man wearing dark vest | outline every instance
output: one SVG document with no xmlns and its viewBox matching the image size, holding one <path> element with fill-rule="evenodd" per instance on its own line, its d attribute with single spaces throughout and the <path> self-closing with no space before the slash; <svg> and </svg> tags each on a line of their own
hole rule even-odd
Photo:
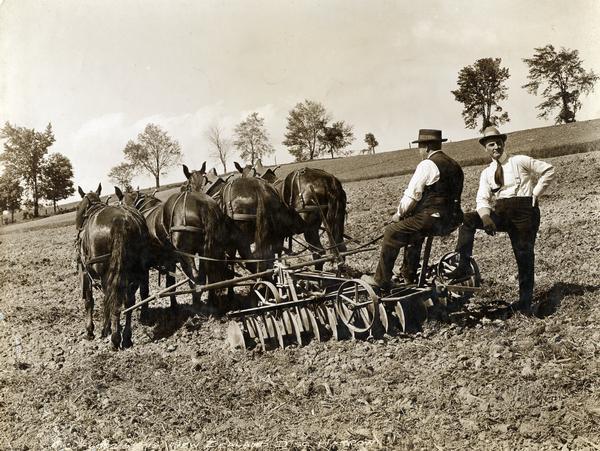
<svg viewBox="0 0 600 451">
<path fill-rule="evenodd" d="M 372 285 L 385 289 L 390 288 L 394 264 L 401 248 L 408 246 L 417 250 L 415 258 L 405 259 L 405 265 L 409 263 L 409 268 L 404 268 L 403 273 L 410 276 L 416 269 L 420 247 L 425 237 L 429 235 L 444 235 L 462 222 L 462 211 L 460 205 L 464 176 L 460 165 L 441 151 L 442 143 L 448 140 L 442 138 L 441 130 L 421 129 L 419 133 L 419 139 L 412 142 L 418 144 L 420 156 L 424 159 L 418 165 L 400 202 L 397 211 L 392 218 L 392 223 L 386 226 L 378 265 L 374 276 L 364 275 L 363 280 Z M 416 252 L 409 252 L 413 257 Z"/>
<path fill-rule="evenodd" d="M 545 162 L 523 155 L 510 155 L 505 152 L 506 134 L 501 134 L 495 126 L 485 128 L 482 139 L 478 140 L 492 160 L 491 164 L 482 171 L 476 201 L 478 211 L 466 213 L 464 217 L 464 224 L 460 227 L 456 250 L 460 255 L 459 265 L 448 277 L 459 278 L 469 273 L 468 262 L 472 254 L 476 229 L 482 229 L 489 235 L 495 235 L 496 231 L 508 232 L 518 268 L 519 286 L 519 301 L 510 305 L 515 310 L 519 310 L 528 315 L 531 311 L 534 283 L 534 246 L 540 222 L 540 212 L 537 201 L 554 177 L 554 167 Z"/>
</svg>

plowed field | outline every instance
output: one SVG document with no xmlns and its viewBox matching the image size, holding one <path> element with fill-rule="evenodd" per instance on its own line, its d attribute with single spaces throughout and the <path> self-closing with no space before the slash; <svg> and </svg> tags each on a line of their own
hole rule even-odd
<svg viewBox="0 0 600 451">
<path fill-rule="evenodd" d="M 198 314 L 183 297 L 179 315 L 172 317 L 166 303 L 152 303 L 152 323 L 143 326 L 134 315 L 134 348 L 113 352 L 107 339 L 85 340 L 84 315 L 74 263 L 74 226 L 64 226 L 0 236 L 0 449 L 276 449 L 598 449 L 600 445 L 600 186 L 598 179 L 600 151 L 549 159 L 557 169 L 556 181 L 541 201 L 542 223 L 536 247 L 536 318 L 497 313 L 480 319 L 458 315 L 454 321 L 429 320 L 420 334 L 373 341 L 330 341 L 287 350 L 231 352 L 225 339 L 226 322 Z M 348 234 L 365 239 L 378 234 L 408 181 L 406 176 L 344 184 L 349 200 Z M 517 295 L 516 266 L 507 235 L 489 237 L 479 232 L 474 251 L 483 276 L 485 289 L 470 302 L 473 309 L 513 301 Z M 473 207 L 481 166 L 465 169 L 464 209 Z M 362 272 L 374 271 L 377 252 L 351 258 L 350 265 Z M 435 241 L 435 257 L 454 249 L 454 237 Z M 96 306 L 96 326 L 100 323 L 101 299 Z"/>
</svg>

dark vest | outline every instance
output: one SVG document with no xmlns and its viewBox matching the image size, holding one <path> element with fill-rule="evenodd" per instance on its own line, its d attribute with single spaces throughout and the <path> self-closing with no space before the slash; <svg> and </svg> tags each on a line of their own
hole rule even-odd
<svg viewBox="0 0 600 451">
<path fill-rule="evenodd" d="M 422 197 L 415 207 L 415 211 L 430 210 L 437 211 L 445 222 L 455 223 L 457 221 L 462 223 L 461 196 L 463 188 L 464 176 L 461 166 L 454 160 L 439 150 L 428 158 L 435 163 L 440 173 L 440 177 L 438 181 L 432 185 L 426 186 Z"/>
</svg>

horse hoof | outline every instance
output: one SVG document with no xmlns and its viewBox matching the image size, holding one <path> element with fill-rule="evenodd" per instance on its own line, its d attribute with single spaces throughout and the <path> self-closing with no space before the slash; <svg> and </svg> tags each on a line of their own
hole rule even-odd
<svg viewBox="0 0 600 451">
<path fill-rule="evenodd" d="M 121 343 L 122 350 L 123 349 L 127 349 L 133 346 L 133 342 L 132 342 L 131 338 L 124 338 Z"/>
<path fill-rule="evenodd" d="M 94 337 L 95 337 L 93 332 L 87 332 L 85 338 L 90 341 L 94 339 Z"/>
</svg>

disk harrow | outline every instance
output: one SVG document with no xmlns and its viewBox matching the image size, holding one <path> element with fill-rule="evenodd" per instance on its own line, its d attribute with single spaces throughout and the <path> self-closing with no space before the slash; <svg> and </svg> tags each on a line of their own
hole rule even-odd
<svg viewBox="0 0 600 451">
<path fill-rule="evenodd" d="M 276 262 L 270 280 L 257 280 L 252 287 L 257 304 L 253 307 L 228 313 L 228 339 L 232 348 L 251 348 L 258 347 L 263 350 L 285 347 L 292 344 L 301 346 L 311 340 L 380 338 L 386 334 L 410 333 L 418 331 L 427 317 L 427 309 L 437 303 L 444 305 L 468 298 L 480 285 L 479 271 L 475 262 L 471 261 L 471 275 L 462 280 L 449 280 L 447 276 L 457 265 L 457 257 L 454 253 L 445 255 L 437 264 L 430 266 L 425 263 L 426 274 L 419 278 L 419 285 L 398 284 L 388 291 L 376 290 L 364 281 L 334 273 L 306 269 L 320 261 L 334 261 L 340 256 L 334 256 L 302 264 L 288 265 L 285 259 L 280 259 Z M 432 244 L 428 242 L 426 248 L 426 255 Z M 348 255 L 360 251 L 348 251 L 343 254 Z"/>
</svg>

